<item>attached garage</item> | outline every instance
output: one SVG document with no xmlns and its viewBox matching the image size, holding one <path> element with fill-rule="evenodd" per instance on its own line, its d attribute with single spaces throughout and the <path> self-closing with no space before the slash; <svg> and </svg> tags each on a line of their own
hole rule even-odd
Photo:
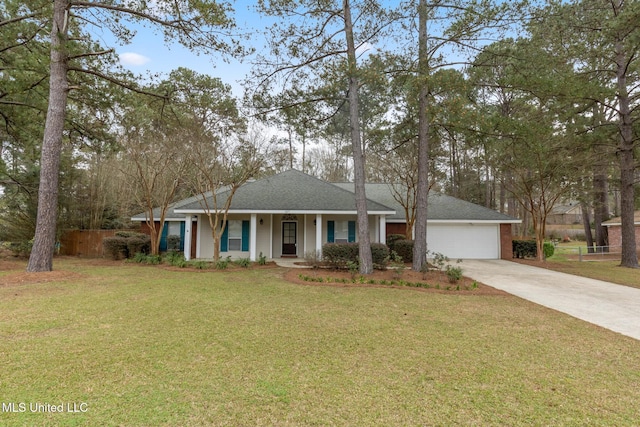
<svg viewBox="0 0 640 427">
<path fill-rule="evenodd" d="M 445 255 L 451 259 L 499 259 L 501 256 L 500 241 L 500 229 L 499 224 L 465 223 L 428 223 L 427 230 L 427 246 L 429 251 Z"/>
<path fill-rule="evenodd" d="M 475 204 L 442 194 L 429 194 L 427 220 L 427 242 L 428 250 L 432 253 L 440 253 L 452 259 L 512 259 L 512 224 L 521 223 L 518 219 Z M 395 198 L 388 184 L 366 184 L 366 196 L 396 211 L 395 215 L 386 216 L 386 234 L 405 234 L 405 221 L 404 209 Z"/>
</svg>

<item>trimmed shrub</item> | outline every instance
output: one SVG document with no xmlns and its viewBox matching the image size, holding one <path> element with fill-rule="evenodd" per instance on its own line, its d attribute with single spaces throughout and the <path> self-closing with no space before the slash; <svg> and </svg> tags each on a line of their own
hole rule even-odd
<svg viewBox="0 0 640 427">
<path fill-rule="evenodd" d="M 405 239 L 403 240 L 397 240 L 394 244 L 392 250 L 394 250 L 398 256 L 402 259 L 403 262 L 412 262 L 413 258 L 413 253 L 414 241 Z"/>
<path fill-rule="evenodd" d="M 545 258 L 545 259 L 549 258 L 553 256 L 555 252 L 555 246 L 550 242 L 544 242 L 543 245 L 543 254 Z"/>
<path fill-rule="evenodd" d="M 403 234 L 391 234 L 386 237 L 386 243 L 390 250 L 395 250 L 395 245 L 397 241 L 402 240 L 406 240 L 406 236 Z"/>
<path fill-rule="evenodd" d="M 519 258 L 523 259 L 527 257 L 537 258 L 537 248 L 535 240 L 513 240 L 513 254 L 514 258 Z M 543 254 L 545 259 L 553 256 L 555 252 L 555 248 L 552 242 L 543 242 Z"/>
<path fill-rule="evenodd" d="M 116 237 L 129 238 L 139 236 L 143 236 L 146 234 L 133 231 L 116 231 L 115 234 Z"/>
<path fill-rule="evenodd" d="M 328 243 L 323 245 L 323 249 L 322 252 L 324 261 L 334 268 L 346 268 L 348 262 L 358 262 L 358 243 Z"/>
<path fill-rule="evenodd" d="M 151 239 L 148 235 L 141 234 L 139 235 L 134 235 L 126 239 L 127 243 L 127 247 L 129 256 L 133 256 L 134 254 L 141 253 L 146 255 L 150 253 Z"/>
<path fill-rule="evenodd" d="M 116 236 L 104 238 L 102 243 L 105 251 L 113 260 L 118 260 L 124 258 L 128 258 L 129 254 L 128 247 L 128 239 L 124 237 L 116 235 Z"/>
<path fill-rule="evenodd" d="M 513 240 L 512 244 L 513 252 L 513 257 L 523 259 L 527 257 L 536 257 L 537 253 L 536 243 L 535 240 Z"/>
<path fill-rule="evenodd" d="M 168 235 L 167 238 L 167 250 L 170 251 L 178 251 L 180 248 L 180 240 L 181 240 L 179 235 Z"/>
<path fill-rule="evenodd" d="M 348 266 L 359 262 L 359 248 L 357 243 L 328 243 L 323 245 L 323 260 L 332 267 L 342 269 L 348 268 Z M 378 243 L 371 244 L 372 260 L 375 268 L 385 268 L 389 261 L 389 250 L 386 245 Z"/>
<path fill-rule="evenodd" d="M 379 243 L 371 243 L 372 260 L 375 268 L 380 269 L 386 269 L 387 265 L 389 264 L 390 250 L 385 244 Z"/>
</svg>

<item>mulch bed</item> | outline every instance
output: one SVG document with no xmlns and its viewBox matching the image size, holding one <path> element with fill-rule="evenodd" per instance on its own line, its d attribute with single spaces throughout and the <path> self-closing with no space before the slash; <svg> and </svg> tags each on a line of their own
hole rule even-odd
<svg viewBox="0 0 640 427">
<path fill-rule="evenodd" d="M 384 280 L 388 282 L 402 280 L 413 283 L 417 282 L 430 284 L 430 288 L 424 288 L 394 285 L 388 285 L 359 283 L 360 274 L 356 274 L 356 283 L 339 283 L 315 282 L 302 279 L 300 275 L 314 278 L 318 277 L 336 279 L 352 279 L 351 273 L 347 271 L 326 269 L 305 269 L 298 268 L 287 271 L 284 275 L 285 280 L 296 284 L 312 286 L 357 287 L 380 287 L 404 289 L 409 289 L 424 292 L 438 293 L 486 296 L 505 296 L 510 294 L 478 282 L 477 287 L 473 288 L 474 280 L 464 277 L 456 284 L 450 284 L 445 272 L 431 271 L 425 276 L 427 280 L 423 280 L 423 273 L 407 269 L 402 272 L 399 278 L 393 270 L 375 270 L 372 274 L 364 276 L 366 281 L 373 280 L 377 282 Z M 456 290 L 458 284 L 460 289 Z"/>
</svg>

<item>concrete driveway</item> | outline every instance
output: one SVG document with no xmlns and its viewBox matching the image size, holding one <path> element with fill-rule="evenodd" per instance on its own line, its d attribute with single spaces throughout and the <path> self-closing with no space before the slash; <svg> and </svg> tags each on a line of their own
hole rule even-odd
<svg viewBox="0 0 640 427">
<path fill-rule="evenodd" d="M 465 276 L 514 295 L 636 339 L 640 340 L 640 289 L 632 288 L 607 282 L 585 278 L 503 260 L 464 260 L 461 265 Z"/>
</svg>

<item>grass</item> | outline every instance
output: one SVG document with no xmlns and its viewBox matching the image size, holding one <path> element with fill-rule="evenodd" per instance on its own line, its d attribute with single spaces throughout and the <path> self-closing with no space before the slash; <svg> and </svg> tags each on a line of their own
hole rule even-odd
<svg viewBox="0 0 640 427">
<path fill-rule="evenodd" d="M 620 267 L 620 260 L 604 260 L 597 258 L 589 258 L 585 256 L 585 260 L 581 262 L 576 259 L 577 247 L 582 245 L 584 253 L 586 253 L 586 244 L 583 242 L 571 242 L 557 245 L 555 255 L 543 263 L 531 262 L 534 265 L 562 272 L 595 279 L 606 281 L 636 288 L 640 288 L 640 269 L 632 269 Z"/>
<path fill-rule="evenodd" d="M 42 283 L 0 286 L 0 395 L 3 403 L 86 403 L 86 413 L 0 413 L 0 424 L 8 426 L 37 425 L 217 426 L 260 425 L 514 425 L 633 425 L 639 418 L 640 342 L 513 297 L 425 293 L 404 289 L 327 287 L 293 285 L 282 280 L 283 269 L 245 269 L 234 271 L 171 271 L 160 267 L 125 264 L 94 266 L 87 261 L 60 260 L 55 268 L 74 273 L 70 278 Z"/>
</svg>

